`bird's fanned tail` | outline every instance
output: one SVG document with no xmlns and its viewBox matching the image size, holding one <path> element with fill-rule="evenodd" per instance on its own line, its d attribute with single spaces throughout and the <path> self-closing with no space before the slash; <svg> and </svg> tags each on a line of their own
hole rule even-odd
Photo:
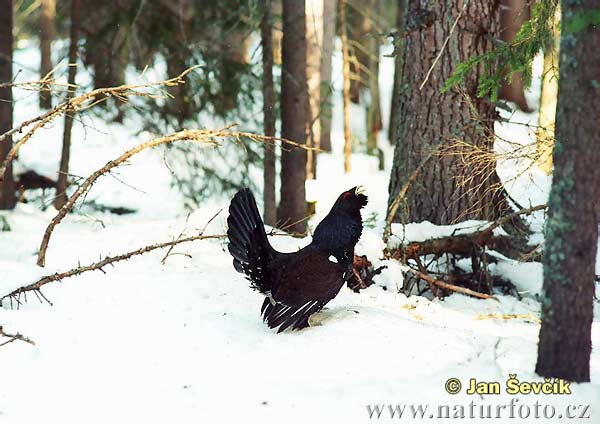
<svg viewBox="0 0 600 424">
<path fill-rule="evenodd" d="M 265 294 L 269 293 L 271 289 L 268 276 L 269 268 L 269 263 L 273 250 L 268 241 L 263 222 L 258 211 L 254 197 L 249 189 L 243 189 L 236 194 L 230 203 L 228 222 L 229 251 L 233 257 L 233 265 L 238 272 L 243 272 L 251 282 L 252 287 Z"/>
<path fill-rule="evenodd" d="M 279 303 L 273 303 L 268 296 L 262 305 L 261 312 L 264 320 L 270 328 L 274 328 L 279 327 L 277 332 L 279 333 L 290 327 L 295 330 L 304 328 L 309 326 L 308 319 L 312 314 L 319 311 L 324 306 L 318 301 L 311 301 L 299 307 L 289 306 Z"/>
</svg>

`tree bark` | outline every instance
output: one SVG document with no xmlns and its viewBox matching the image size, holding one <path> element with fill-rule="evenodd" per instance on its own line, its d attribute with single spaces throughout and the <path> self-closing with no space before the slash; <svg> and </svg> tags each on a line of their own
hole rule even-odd
<svg viewBox="0 0 600 424">
<path fill-rule="evenodd" d="M 320 127 L 321 125 L 320 140 L 320 146 L 321 150 L 331 152 L 331 132 L 332 110 L 332 98 L 333 90 L 331 85 L 332 71 L 332 58 L 336 28 L 336 0 L 324 0 L 323 19 L 323 35 L 321 65 L 321 100 Z"/>
<path fill-rule="evenodd" d="M 283 0 L 282 76 L 281 103 L 282 138 L 288 139 L 301 144 L 306 144 L 307 136 L 307 101 L 306 68 L 306 31 L 305 0 Z M 292 232 L 304 233 L 306 229 L 305 219 L 307 215 L 307 209 L 305 183 L 306 179 L 306 150 L 299 148 L 291 148 L 284 147 L 282 151 L 281 164 L 281 197 L 278 213 L 279 224 L 284 226 Z"/>
<path fill-rule="evenodd" d="M 56 0 L 42 0 L 40 8 L 40 45 L 41 55 L 40 74 L 42 79 L 53 69 L 52 58 L 52 45 L 55 35 L 54 27 L 56 10 Z M 45 109 L 50 109 L 52 106 L 52 97 L 50 91 L 39 91 L 39 100 L 40 108 Z"/>
<path fill-rule="evenodd" d="M 276 115 L 275 102 L 275 96 L 273 78 L 273 47 L 272 32 L 271 9 L 271 0 L 260 0 L 259 4 L 261 16 L 261 38 L 263 73 L 262 81 L 263 99 L 263 120 L 264 118 L 263 131 L 266 136 L 275 136 Z M 263 176 L 264 187 L 263 191 L 264 213 L 264 220 L 267 225 L 276 226 L 276 207 L 275 186 L 276 170 L 274 145 L 271 143 L 264 143 Z"/>
<path fill-rule="evenodd" d="M 74 116 L 74 111 L 68 111 L 65 115 L 65 119 L 60 167 L 57 182 L 56 198 L 53 205 L 58 209 L 62 208 L 67 200 L 66 190 L 68 185 L 68 178 L 70 154 L 71 143 L 72 127 Z M 69 90 L 67 94 L 67 99 L 73 98 L 75 90 L 74 88 L 77 69 L 77 59 L 78 61 L 77 48 L 79 35 L 80 19 L 80 0 L 72 0 L 70 16 L 71 22 L 70 31 L 69 64 L 68 78 Z"/>
<path fill-rule="evenodd" d="M 13 35 L 13 0 L 0 0 L 0 8 L 3 12 L 0 15 L 0 83 L 7 83 L 12 81 Z M 10 130 L 13 124 L 13 105 L 12 88 L 8 86 L 0 88 L 0 135 Z M 13 165 L 9 164 L 4 175 L 0 175 L 0 209 L 10 209 L 14 208 L 16 200 L 12 166 Z M 0 142 L 0 162 L 4 161 L 12 146 L 12 137 L 9 136 Z"/>
<path fill-rule="evenodd" d="M 600 196 L 600 136 L 595 118 L 600 110 L 600 98 L 597 78 L 600 67 L 600 57 L 597 53 L 597 47 L 600 43 L 600 31 L 590 22 L 583 28 L 573 31 L 569 26 L 591 10 L 600 6 L 598 0 L 562 0 L 561 5 L 563 16 L 561 42 L 561 57 L 555 142 L 553 181 L 549 199 L 549 210 L 545 228 L 544 277 L 542 300 L 542 321 L 539 338 L 536 372 L 542 376 L 562 378 L 577 382 L 590 381 L 591 330 L 593 315 L 593 303 L 595 287 L 595 265 L 598 237 L 598 200 Z"/>
<path fill-rule="evenodd" d="M 505 42 L 509 42 L 513 40 L 520 29 L 523 23 L 530 19 L 528 0 L 500 0 L 500 39 Z M 524 94 L 525 88 L 521 73 L 518 72 L 513 75 L 510 83 L 504 81 L 499 92 L 499 98 L 515 103 L 522 111 L 529 112 L 531 111 Z"/>
<path fill-rule="evenodd" d="M 344 171 L 347 173 L 351 171 L 351 161 L 352 145 L 350 123 L 350 91 L 351 87 L 350 74 L 350 61 L 348 39 L 347 33 L 346 10 L 345 0 L 339 0 L 338 4 L 340 25 L 343 61 L 343 117 L 344 139 Z"/>
<path fill-rule="evenodd" d="M 468 76 L 461 89 L 443 90 L 443 84 L 461 62 L 490 50 L 499 28 L 499 14 L 493 2 L 465 2 L 460 0 L 427 2 L 428 11 L 422 8 L 423 1 L 409 0 L 406 19 L 408 29 L 400 60 L 401 83 L 397 86 L 398 100 L 396 144 L 389 188 L 389 206 L 412 174 L 433 151 L 446 149 L 460 141 L 487 152 L 493 149 L 493 123 L 496 111 L 493 105 L 475 96 L 478 80 L 484 68 L 477 69 Z M 401 208 L 394 218 L 395 222 L 416 222 L 427 220 L 436 224 L 447 224 L 462 219 L 482 219 L 493 220 L 510 210 L 502 185 L 496 173 L 494 160 L 465 165 L 466 159 L 462 150 L 452 148 L 452 154 L 437 154 L 425 164 L 405 197 L 407 208 Z M 451 34 L 451 29 L 456 21 L 456 27 Z M 449 42 L 442 48 L 447 37 Z"/>
<path fill-rule="evenodd" d="M 309 106 L 309 133 L 308 144 L 310 147 L 319 148 L 320 142 L 321 89 L 321 51 L 323 39 L 323 14 L 324 0 L 306 0 L 307 53 L 307 79 Z M 316 175 L 317 151 L 307 151 L 307 179 L 315 179 Z"/>
</svg>

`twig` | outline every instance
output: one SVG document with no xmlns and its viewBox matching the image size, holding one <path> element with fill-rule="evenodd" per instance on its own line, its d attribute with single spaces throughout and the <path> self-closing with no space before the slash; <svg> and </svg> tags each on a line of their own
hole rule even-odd
<svg viewBox="0 0 600 424">
<path fill-rule="evenodd" d="M 420 91 L 424 86 L 428 80 L 435 66 L 439 60 L 449 40 L 450 39 L 457 24 L 468 4 L 468 0 L 465 2 L 463 7 L 459 13 L 452 26 L 447 37 L 446 38 L 438 54 L 434 60 L 419 88 Z"/>
<path fill-rule="evenodd" d="M 32 291 L 37 292 L 43 296 L 40 290 L 41 287 L 51 282 L 58 281 L 90 271 L 99 270 L 104 272 L 103 267 L 121 261 L 159 249 L 170 247 L 178 244 L 201 240 L 226 238 L 226 234 L 207 235 L 199 234 L 197 235 L 167 242 L 159 243 L 115 256 L 110 256 L 91 264 L 78 267 L 67 271 L 54 273 L 43 277 L 33 283 L 18 288 L 0 298 L 0 306 L 6 298 L 15 299 L 20 305 L 19 295 Z"/>
<path fill-rule="evenodd" d="M 545 204 L 542 204 L 528 208 L 521 209 L 512 213 L 503 216 L 495 221 L 488 227 L 478 233 L 476 240 L 484 239 L 495 229 L 509 221 L 519 216 L 523 215 L 527 215 L 540 210 L 545 210 L 548 206 Z"/>
<path fill-rule="evenodd" d="M 448 290 L 483 299 L 497 299 L 492 296 L 487 294 L 474 291 L 467 288 L 462 287 L 451 284 L 434 278 L 427 274 L 417 270 L 407 267 L 406 270 L 410 272 L 416 276 L 429 283 Z"/>
<path fill-rule="evenodd" d="M 139 90 L 161 86 L 169 87 L 183 83 L 186 75 L 198 66 L 189 68 L 176 77 L 164 81 L 138 85 L 123 85 L 116 87 L 100 88 L 64 102 L 43 114 L 39 116 L 23 122 L 19 125 L 0 135 L 0 142 L 13 134 L 22 132 L 28 126 L 35 124 L 10 150 L 0 168 L 0 182 L 2 182 L 8 166 L 15 158 L 20 148 L 32 137 L 35 132 L 60 115 L 80 109 L 84 109 L 85 103 L 91 100 L 95 104 L 97 99 L 101 98 L 105 99 L 111 96 L 114 96 L 122 99 L 129 96 L 154 97 L 150 93 Z"/>
<path fill-rule="evenodd" d="M 35 346 L 35 342 L 30 339 L 24 336 L 19 333 L 13 334 L 9 334 L 5 332 L 4 331 L 2 326 L 0 326 L 0 336 L 5 337 L 10 339 L 1 343 L 0 342 L 0 346 L 3 346 L 10 343 L 15 341 L 18 340 L 28 343 L 34 346 Z"/>
</svg>

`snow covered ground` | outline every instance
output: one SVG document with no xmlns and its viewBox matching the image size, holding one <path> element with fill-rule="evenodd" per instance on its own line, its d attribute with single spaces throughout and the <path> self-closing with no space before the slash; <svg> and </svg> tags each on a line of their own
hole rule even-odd
<svg viewBox="0 0 600 424">
<path fill-rule="evenodd" d="M 259 320 L 261 298 L 233 268 L 223 239 L 179 245 L 162 265 L 165 252 L 156 252 L 107 268 L 106 273 L 94 272 L 47 285 L 44 292 L 54 306 L 38 302 L 34 295 L 17 311 L 5 303 L 0 311 L 0 322 L 6 332 L 21 332 L 36 342 L 35 347 L 19 341 L 0 347 L 0 422 L 4 423 L 241 422 L 368 422 L 375 405 L 430 405 L 423 420 L 438 423 L 438 405 L 464 405 L 468 423 L 469 405 L 493 405 L 493 417 L 498 406 L 517 400 L 517 406 L 530 405 L 532 421 L 535 402 L 556 408 L 555 422 L 565 422 L 565 405 L 591 405 L 592 418 L 583 422 L 597 422 L 600 417 L 600 305 L 595 303 L 591 384 L 572 385 L 573 395 L 482 395 L 448 394 L 443 386 L 453 376 L 467 386 L 469 378 L 503 383 L 514 373 L 522 381 L 540 380 L 534 375 L 540 306 L 534 295 L 541 282 L 541 266 L 503 262 L 501 272 L 529 293 L 521 300 L 500 294 L 496 300 L 479 300 L 456 294 L 442 300 L 403 295 L 396 290 L 403 283 L 398 264 L 390 262 L 375 286 L 356 294 L 345 288 L 322 314 L 322 325 L 292 333 L 275 334 Z M 89 195 L 102 203 L 140 208 L 140 213 L 128 216 L 71 214 L 57 227 L 48 251 L 46 269 L 35 266 L 36 254 L 44 229 L 55 212 L 21 204 L 14 212 L 3 213 L 13 231 L 0 233 L 0 295 L 50 273 L 157 242 L 171 240 L 181 233 L 194 234 L 214 213 L 229 206 L 225 200 L 212 199 L 185 219 L 178 193 L 170 188 L 161 150 L 145 152 L 119 171 L 119 180 L 104 176 Z M 375 158 L 359 157 L 351 175 L 344 175 L 340 156 L 342 141 L 339 95 L 334 108 L 334 154 L 320 156 L 318 174 L 322 184 L 313 190 L 318 201 L 317 216 L 309 222 L 313 229 L 341 191 L 360 183 L 366 186 L 370 201 L 363 215 L 370 222 L 356 250 L 378 263 L 383 247 L 380 236 L 387 195 L 388 171 L 378 172 Z M 148 138 L 145 134 L 135 135 L 128 126 L 94 121 L 95 130 L 77 123 L 74 129 L 73 174 L 86 175 L 130 147 Z M 40 132 L 21 152 L 18 166 L 50 174 L 58 169 L 62 121 Z M 544 201 L 550 181 L 534 168 L 510 189 L 519 201 L 534 205 Z M 16 123 L 35 114 L 35 97 L 23 95 L 16 104 Z M 310 241 L 277 235 L 270 240 L 277 249 L 292 251 Z M 384 105 L 389 104 L 392 60 L 384 57 L 381 67 Z M 424 223 L 406 228 L 413 238 L 443 233 L 444 229 Z M 517 126 L 503 125 L 503 136 L 529 141 L 531 137 Z M 225 210 L 210 225 L 206 233 L 219 234 L 225 232 Z M 33 48 L 19 51 L 18 63 L 37 63 Z M 504 408 L 499 422 L 523 422 Z M 519 164 L 509 163 L 502 170 L 504 177 L 515 173 Z M 389 163 L 391 152 L 382 132 L 381 139 Z M 409 406 L 401 420 L 413 422 Z M 385 406 L 379 420 L 389 420 L 389 410 Z M 353 115 L 360 123 L 362 110 L 358 107 Z M 521 118 L 535 120 L 535 113 Z"/>
</svg>

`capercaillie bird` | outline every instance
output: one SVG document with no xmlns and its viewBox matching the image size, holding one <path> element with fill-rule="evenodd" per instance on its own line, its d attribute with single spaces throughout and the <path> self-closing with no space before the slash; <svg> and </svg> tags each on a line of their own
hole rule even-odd
<svg viewBox="0 0 600 424">
<path fill-rule="evenodd" d="M 367 203 L 368 199 L 363 193 L 362 187 L 355 187 L 340 194 L 328 215 L 317 225 L 310 244 L 296 252 L 284 253 L 276 251 L 270 244 L 252 192 L 247 188 L 239 191 L 232 200 L 229 208 L 228 227 L 229 251 L 233 257 L 233 265 L 238 272 L 243 273 L 250 282 L 250 286 L 265 296 L 261 311 L 263 319 L 270 328 L 278 328 L 278 333 L 288 328 L 301 329 L 308 326 L 308 317 L 319 311 L 336 296 L 353 271 L 354 249 L 361 235 L 363 227 L 360 211 Z"/>
</svg>

